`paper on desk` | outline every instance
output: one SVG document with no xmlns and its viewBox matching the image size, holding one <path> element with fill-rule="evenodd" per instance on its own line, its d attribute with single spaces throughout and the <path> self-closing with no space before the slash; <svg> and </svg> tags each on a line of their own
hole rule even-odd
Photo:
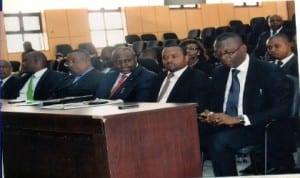
<svg viewBox="0 0 300 178">
<path fill-rule="evenodd" d="M 59 104 L 50 105 L 46 106 L 40 106 L 40 108 L 47 109 L 61 110 L 74 109 L 90 107 L 97 106 L 101 106 L 105 105 L 116 104 L 123 103 L 123 100 L 119 99 L 115 100 L 107 100 L 101 99 L 97 99 L 92 101 L 107 101 L 107 103 L 101 104 L 88 105 L 89 101 L 80 102 L 76 103 Z"/>
</svg>

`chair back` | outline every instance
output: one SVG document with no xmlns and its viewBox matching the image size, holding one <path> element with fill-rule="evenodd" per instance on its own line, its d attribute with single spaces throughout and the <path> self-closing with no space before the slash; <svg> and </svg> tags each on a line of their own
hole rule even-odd
<svg viewBox="0 0 300 178">
<path fill-rule="evenodd" d="M 72 52 L 73 49 L 72 49 L 71 45 L 67 44 L 60 44 L 56 45 L 56 54 L 58 54 L 59 53 L 63 55 L 64 58 L 68 53 Z"/>
<path fill-rule="evenodd" d="M 288 79 L 292 87 L 293 93 L 292 98 L 293 96 L 292 103 L 290 113 L 290 117 L 295 118 L 297 118 L 299 115 L 300 98 L 299 89 L 299 82 L 298 78 L 294 77 L 296 76 L 289 75 L 287 74 L 286 76 Z"/>
<path fill-rule="evenodd" d="M 177 34 L 172 32 L 167 32 L 169 33 L 163 33 L 163 36 L 164 40 L 174 39 L 178 39 L 178 38 Z"/>
<path fill-rule="evenodd" d="M 189 39 L 199 39 L 200 38 L 201 30 L 199 29 L 193 29 L 189 31 L 187 37 Z"/>
<path fill-rule="evenodd" d="M 140 41 L 141 39 L 138 35 L 134 34 L 128 34 L 130 35 L 126 35 L 125 38 L 126 43 L 131 44 L 132 44 L 136 41 Z"/>
<path fill-rule="evenodd" d="M 157 40 L 157 39 L 156 35 L 152 34 L 148 33 L 150 34 L 142 34 L 141 36 L 141 40 L 146 41 L 148 41 Z"/>
<path fill-rule="evenodd" d="M 11 64 L 13 72 L 17 72 L 21 69 L 20 68 L 21 63 L 18 61 L 9 61 Z"/>
</svg>

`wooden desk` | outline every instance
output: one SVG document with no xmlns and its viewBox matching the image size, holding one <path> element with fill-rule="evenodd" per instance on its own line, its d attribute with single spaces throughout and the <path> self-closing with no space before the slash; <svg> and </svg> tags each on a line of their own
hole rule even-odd
<svg viewBox="0 0 300 178">
<path fill-rule="evenodd" d="M 111 178 L 173 178 L 196 177 L 202 176 L 202 171 L 196 115 L 196 104 L 172 104 L 140 103 L 138 108 L 119 110 L 116 105 L 99 106 L 81 109 L 63 110 L 48 110 L 30 106 L 12 106 L 2 101 L 3 132 L 4 148 L 4 165 L 5 177 L 12 178 L 19 177 L 44 178 L 49 177 L 92 178 L 96 177 Z"/>
</svg>

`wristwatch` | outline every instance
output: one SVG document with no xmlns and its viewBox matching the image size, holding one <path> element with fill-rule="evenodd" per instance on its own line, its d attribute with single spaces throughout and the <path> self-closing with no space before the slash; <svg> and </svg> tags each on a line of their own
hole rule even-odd
<svg viewBox="0 0 300 178">
<path fill-rule="evenodd" d="M 238 119 L 240 120 L 240 124 L 244 125 L 245 121 L 245 119 L 243 115 L 238 115 Z"/>
</svg>

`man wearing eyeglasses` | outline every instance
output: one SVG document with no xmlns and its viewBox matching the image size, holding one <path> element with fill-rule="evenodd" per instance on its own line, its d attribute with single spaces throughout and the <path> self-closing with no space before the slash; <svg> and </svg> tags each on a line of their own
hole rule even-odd
<svg viewBox="0 0 300 178">
<path fill-rule="evenodd" d="M 152 80 L 156 74 L 139 65 L 138 64 L 136 55 L 132 48 L 128 47 L 118 47 L 113 51 L 112 56 L 113 65 L 115 70 L 104 74 L 101 78 L 100 84 L 95 95 L 99 98 L 108 99 L 121 99 L 127 102 L 136 102 L 149 101 L 150 91 L 150 87 Z"/>
<path fill-rule="evenodd" d="M 291 103 L 291 89 L 285 77 L 276 66 L 265 62 L 255 58 L 249 57 L 246 46 L 238 35 L 234 33 L 224 33 L 217 37 L 214 45 L 215 55 L 223 65 L 215 69 L 212 78 L 212 96 L 209 110 L 202 113 L 200 129 L 201 145 L 208 152 L 213 164 L 215 176 L 237 176 L 235 155 L 239 149 L 249 145 L 255 145 L 259 143 L 263 143 L 265 126 L 270 120 L 274 120 L 282 118 L 289 112 L 289 107 Z M 210 133 L 206 132 L 208 129 Z"/>
</svg>

